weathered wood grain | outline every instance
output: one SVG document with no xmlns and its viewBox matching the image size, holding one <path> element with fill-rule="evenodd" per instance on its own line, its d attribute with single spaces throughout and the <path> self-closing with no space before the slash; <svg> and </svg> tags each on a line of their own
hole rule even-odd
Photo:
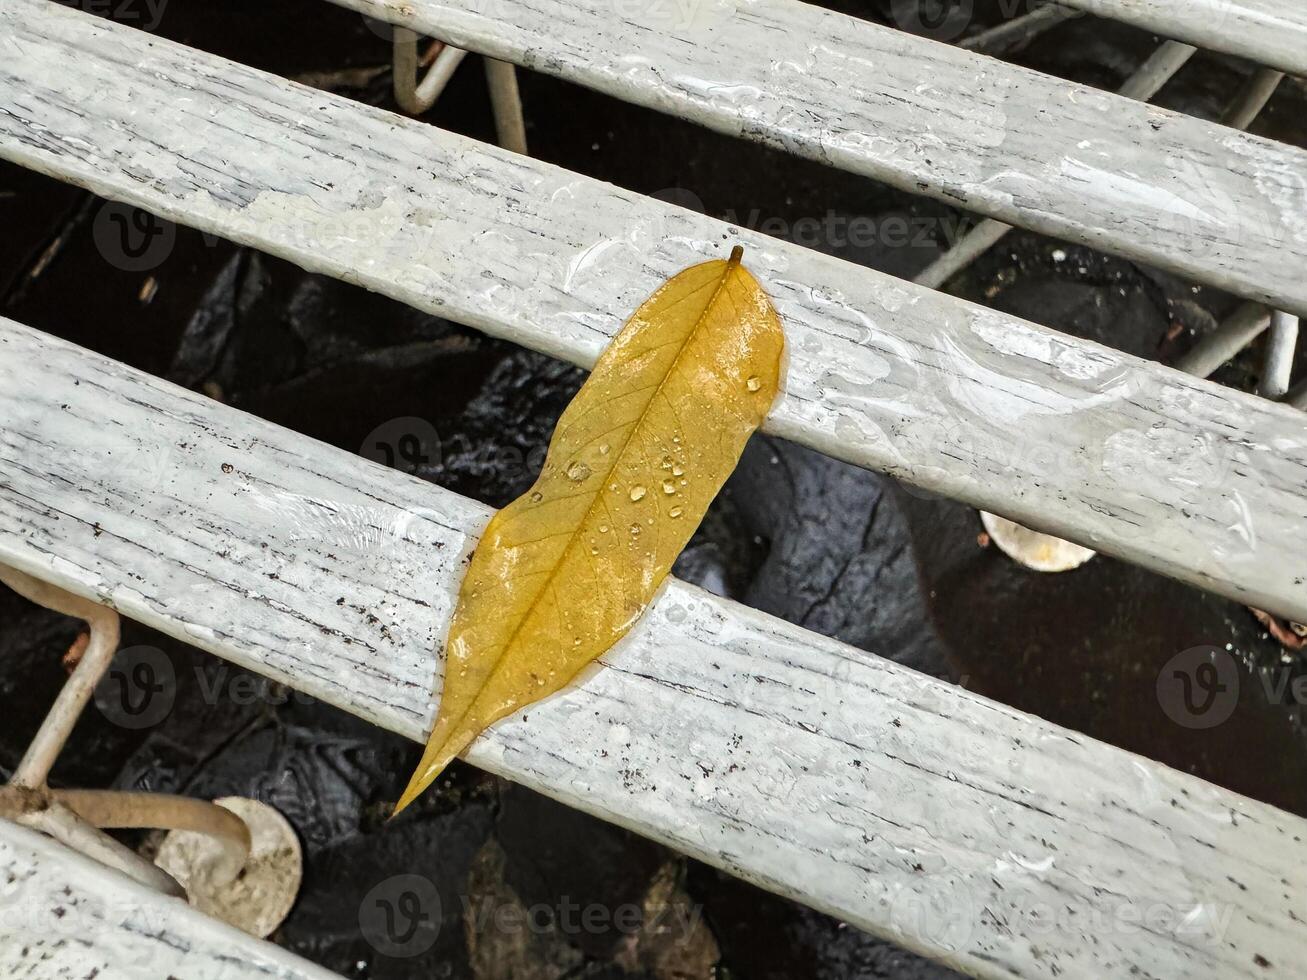
<svg viewBox="0 0 1307 980">
<path fill-rule="evenodd" d="M 477 0 L 335 0 L 362 12 L 637 103 L 1028 228 L 1158 266 L 1307 316 L 1307 152 L 942 44 L 792 0 Z M 1242 0 L 1205 0 L 1231 8 Z"/>
<path fill-rule="evenodd" d="M 1063 4 L 1102 17 L 1128 22 L 1162 36 L 1184 40 L 1202 48 L 1234 54 L 1259 64 L 1300 75 L 1307 75 L 1307 6 L 1297 0 L 1057 0 Z"/>
<path fill-rule="evenodd" d="M 0 156 L 232 239 L 578 364 L 590 365 L 633 308 L 663 280 L 691 263 L 725 255 L 737 241 L 785 321 L 790 359 L 786 387 L 766 428 L 828 453 L 1280 614 L 1306 620 L 1307 438 L 1299 413 L 975 305 L 595 181 L 47 3 L 9 0 L 0 7 Z"/>
<path fill-rule="evenodd" d="M 582 683 L 505 721 L 474 743 L 471 762 L 980 976 L 1269 977 L 1258 956 L 1286 975 L 1307 958 L 1307 871 L 1298 860 L 1307 822 L 1242 797 L 673 580 L 638 625 Z M 112 605 L 129 616 L 419 741 L 430 727 L 440 645 L 465 563 L 490 512 L 472 501 L 275 426 L 11 322 L 0 322 L 0 561 Z"/>
<path fill-rule="evenodd" d="M 338 976 L 268 942 L 254 938 L 198 912 L 179 899 L 163 896 L 29 829 L 0 818 L 0 974 L 8 980 L 144 980 L 148 978 L 185 978 L 189 980 L 341 980 Z"/>
</svg>

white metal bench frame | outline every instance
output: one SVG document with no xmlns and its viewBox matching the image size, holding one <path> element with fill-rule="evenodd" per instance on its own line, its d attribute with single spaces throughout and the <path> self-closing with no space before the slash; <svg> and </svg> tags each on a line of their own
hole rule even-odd
<svg viewBox="0 0 1307 980">
<path fill-rule="evenodd" d="M 1294 554 L 1307 461 L 1300 416 L 1280 407 L 840 262 L 34 0 L 9 0 L 0 14 L 0 156 L 582 364 L 590 364 L 633 303 L 670 272 L 742 240 L 788 324 L 794 363 L 770 430 L 1284 614 L 1302 615 L 1303 557 Z M 469 753 L 471 761 L 980 976 L 1127 971 L 1260 976 L 1260 961 L 1294 963 L 1307 949 L 1307 931 L 1289 903 L 1307 879 L 1282 853 L 1301 844 L 1307 822 L 675 582 L 593 679 L 492 729 Z M 432 717 L 432 656 L 486 508 L 223 407 L 7 321 L 0 321 L 0 405 L 17 423 L 0 436 L 0 560 L 418 740 Z M 1076 116 L 1114 152 L 1155 126 L 1195 159 L 1208 202 L 1230 192 L 1261 216 L 1300 217 L 1304 202 L 1264 191 L 1306 154 L 876 28 L 844 22 L 885 67 L 928 53 L 944 90 L 989 71 L 1004 85 L 1089 106 L 1111 123 Z M 531 17 L 561 9 L 542 0 L 509 31 L 487 14 L 424 0 L 408 3 L 348 3 L 484 53 L 541 67 L 642 103 L 684 112 L 684 89 L 606 78 L 603 59 L 583 64 L 584 46 L 544 51 L 524 42 Z M 1111 194 L 1077 205 L 1051 184 L 1022 206 L 952 176 L 938 186 L 978 194 L 967 206 L 1139 257 L 1159 258 L 1158 227 L 1095 229 L 1092 208 L 1110 206 Z M 1255 227 L 1250 255 L 1185 255 L 1159 263 L 1297 310 L 1305 295 L 1285 274 L 1302 249 L 1273 229 Z M 759 0 L 746 9 L 759 25 L 836 30 L 816 8 Z M 902 184 L 916 167 L 869 151 L 830 161 Z M 1067 454 L 1055 464 L 1000 458 L 1017 421 L 1035 444 Z M 624 21 L 677 65 L 700 63 L 685 37 Z M 738 106 L 707 98 L 691 116 L 728 131 L 746 119 Z M 824 145 L 768 116 L 750 136 L 799 135 L 788 149 L 821 157 Z M 936 134 L 956 175 L 970 166 L 946 121 Z M 324 547 L 335 533 L 374 540 L 381 553 Z M 23 834 L 0 827 L 0 855 L 30 852 Z M 376 630 L 328 594 L 385 612 Z M 1171 931 L 1122 917 L 1169 909 Z M 1238 526 L 1221 508 L 1226 493 L 1257 523 Z M 1095 483 L 1114 437 L 1118 472 Z M 1063 203 L 1079 218 L 1038 217 L 1041 208 Z M 1105 934 L 1080 925 L 1106 916 L 1119 927 Z M 75 49 L 82 73 L 53 74 Z M 1253 174 L 1223 174 L 1233 160 L 1247 160 Z M 988 433 L 966 414 L 980 409 L 995 425 Z"/>
</svg>

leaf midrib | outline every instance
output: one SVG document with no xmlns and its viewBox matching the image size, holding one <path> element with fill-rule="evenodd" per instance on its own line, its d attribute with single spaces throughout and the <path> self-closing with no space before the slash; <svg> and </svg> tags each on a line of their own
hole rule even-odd
<svg viewBox="0 0 1307 980">
<path fill-rule="evenodd" d="M 585 510 L 554 565 L 500 649 L 481 687 L 465 709 L 450 723 L 446 739 L 468 715 L 481 699 L 485 691 L 496 677 L 506 654 L 514 645 L 525 624 L 538 607 L 541 599 L 550 589 L 559 570 L 579 539 L 582 529 L 588 525 L 602 496 L 604 487 L 635 436 L 645 422 L 651 408 L 667 381 L 675 372 L 678 364 L 712 310 L 718 302 L 730 278 L 740 266 L 739 260 L 733 256 L 727 262 L 717 286 L 676 353 L 663 376 L 655 387 L 646 405 L 635 420 L 620 450 L 614 453 L 612 461 L 604 474 L 594 498 Z"/>
</svg>

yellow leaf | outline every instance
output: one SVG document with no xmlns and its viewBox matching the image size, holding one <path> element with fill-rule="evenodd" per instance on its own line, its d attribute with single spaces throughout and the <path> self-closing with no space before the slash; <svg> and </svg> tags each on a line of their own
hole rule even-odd
<svg viewBox="0 0 1307 980">
<path fill-rule="evenodd" d="M 784 341 L 781 324 L 766 294 L 741 263 L 738 246 L 730 257 L 689 267 L 665 283 L 637 310 L 597 362 L 593 372 L 561 416 L 535 486 L 491 519 L 464 578 L 448 636 L 443 689 L 436 722 L 425 752 L 394 812 L 404 809 L 489 724 L 560 689 L 625 634 L 645 609 L 768 411 L 778 389 Z"/>
</svg>

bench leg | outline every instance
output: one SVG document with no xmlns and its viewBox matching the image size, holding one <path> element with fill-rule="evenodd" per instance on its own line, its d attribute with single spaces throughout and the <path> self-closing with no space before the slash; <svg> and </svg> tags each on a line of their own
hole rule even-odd
<svg viewBox="0 0 1307 980">
<path fill-rule="evenodd" d="M 187 890 L 172 875 L 103 832 L 104 828 L 147 828 L 199 834 L 200 847 L 190 846 L 188 870 L 197 871 L 207 899 L 236 881 L 242 872 L 257 873 L 272 884 L 273 909 L 239 909 L 236 924 L 267 936 L 288 912 L 302 876 L 299 845 L 293 831 L 280 815 L 255 801 L 235 801 L 245 813 L 258 816 L 266 840 L 274 842 L 257 855 L 262 864 L 256 869 L 251 859 L 251 828 L 231 807 L 176 795 L 92 790 L 49 790 L 48 775 L 94 690 L 107 671 L 120 641 L 120 619 L 113 609 L 72 594 L 15 569 L 0 565 L 0 581 L 36 604 L 85 621 L 91 633 L 80 658 L 6 786 L 0 789 L 0 815 L 39 831 L 165 894 L 187 898 Z"/>
</svg>

